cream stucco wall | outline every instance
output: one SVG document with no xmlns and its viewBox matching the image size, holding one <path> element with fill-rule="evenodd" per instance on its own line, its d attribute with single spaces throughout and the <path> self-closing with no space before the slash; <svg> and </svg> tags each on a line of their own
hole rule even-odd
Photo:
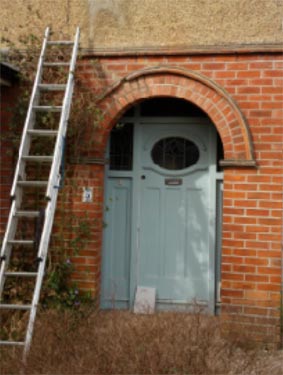
<svg viewBox="0 0 283 375">
<path fill-rule="evenodd" d="M 45 27 L 50 24 L 54 31 L 72 35 L 75 28 L 78 24 L 82 30 L 82 47 L 91 49 L 96 48 L 108 49 L 158 47 L 175 47 L 244 44 L 282 43 L 283 39 L 282 25 L 283 7 L 283 0 L 0 0 L 0 15 L 1 35 L 15 42 L 20 35 L 32 33 L 42 35 Z"/>
</svg>

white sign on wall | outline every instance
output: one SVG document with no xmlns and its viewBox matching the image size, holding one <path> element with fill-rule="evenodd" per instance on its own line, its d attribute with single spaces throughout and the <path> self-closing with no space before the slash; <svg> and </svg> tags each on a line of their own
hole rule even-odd
<svg viewBox="0 0 283 375">
<path fill-rule="evenodd" d="M 83 189 L 82 202 L 86 203 L 93 202 L 93 188 L 91 187 L 83 187 Z"/>
</svg>

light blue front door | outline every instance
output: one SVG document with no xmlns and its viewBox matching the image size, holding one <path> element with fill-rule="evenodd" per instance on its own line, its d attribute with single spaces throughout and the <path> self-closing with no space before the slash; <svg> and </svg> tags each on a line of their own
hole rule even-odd
<svg viewBox="0 0 283 375">
<path fill-rule="evenodd" d="M 108 169 L 106 179 L 105 207 L 106 205 L 103 258 L 101 306 L 105 308 L 114 307 L 131 308 L 137 286 L 156 287 L 158 306 L 168 308 L 187 304 L 195 301 L 213 309 L 215 289 L 215 249 L 215 242 L 216 130 L 207 120 L 201 119 L 141 119 L 134 121 L 134 145 L 132 169 L 126 171 Z"/>
</svg>

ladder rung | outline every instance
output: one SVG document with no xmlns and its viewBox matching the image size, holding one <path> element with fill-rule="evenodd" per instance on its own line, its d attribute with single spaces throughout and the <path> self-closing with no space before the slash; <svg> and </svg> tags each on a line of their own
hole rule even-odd
<svg viewBox="0 0 283 375">
<path fill-rule="evenodd" d="M 59 66 L 68 66 L 71 64 L 68 62 L 44 62 L 43 65 L 48 67 Z"/>
<path fill-rule="evenodd" d="M 37 276 L 37 272 L 25 272 L 7 271 L 6 273 L 5 271 L 5 276 L 20 277 L 35 277 Z"/>
<path fill-rule="evenodd" d="M 35 181 L 29 180 L 31 181 L 18 181 L 17 184 L 18 186 L 27 187 L 44 187 L 48 185 L 48 181 Z"/>
<path fill-rule="evenodd" d="M 33 108 L 35 111 L 39 111 L 54 112 L 60 112 L 62 108 L 62 106 L 33 106 Z"/>
<path fill-rule="evenodd" d="M 66 84 L 40 84 L 38 85 L 39 89 L 49 91 L 64 91 L 66 88 Z"/>
<path fill-rule="evenodd" d="M 15 214 L 16 217 L 29 217 L 33 218 L 34 217 L 38 217 L 40 216 L 40 212 L 38 211 L 16 211 Z"/>
<path fill-rule="evenodd" d="M 58 132 L 57 130 L 48 130 L 38 129 L 34 129 L 32 130 L 28 130 L 28 134 L 34 136 L 55 136 L 59 133 Z"/>
<path fill-rule="evenodd" d="M 75 43 L 72 41 L 59 40 L 57 41 L 48 41 L 47 44 L 50 45 L 72 45 Z"/>
<path fill-rule="evenodd" d="M 9 239 L 8 244 L 15 245 L 34 245 L 34 241 L 32 240 L 10 240 Z"/>
<path fill-rule="evenodd" d="M 0 343 L 0 345 L 9 345 L 16 346 L 16 345 L 20 346 L 24 346 L 25 344 L 25 342 L 19 341 L 5 341 L 1 340 Z"/>
<path fill-rule="evenodd" d="M 22 159 L 26 161 L 30 161 L 43 162 L 52 162 L 53 160 L 53 156 L 45 155 L 32 155 L 28 156 L 22 156 Z"/>
<path fill-rule="evenodd" d="M 4 304 L 0 303 L 0 309 L 5 309 L 22 310 L 30 310 L 32 306 L 33 305 L 28 305 L 12 304 Z"/>
</svg>

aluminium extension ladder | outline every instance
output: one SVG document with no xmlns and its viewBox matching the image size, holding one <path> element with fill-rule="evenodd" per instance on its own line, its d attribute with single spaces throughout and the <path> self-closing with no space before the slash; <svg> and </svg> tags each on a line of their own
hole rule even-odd
<svg viewBox="0 0 283 375">
<path fill-rule="evenodd" d="M 37 308 L 43 279 L 49 243 L 61 177 L 61 167 L 65 138 L 73 91 L 74 81 L 74 71 L 77 57 L 80 31 L 78 27 L 73 41 L 49 41 L 50 29 L 46 28 L 35 79 L 21 141 L 18 158 L 11 193 L 12 202 L 5 234 L 2 245 L 1 254 L 0 283 L 0 309 L 11 310 L 25 310 L 28 318 L 24 339 L 20 341 L 4 340 L 0 341 L 0 345 L 12 345 L 23 346 L 25 358 L 30 348 Z M 18 228 L 19 220 L 37 220 L 41 217 L 40 232 L 35 251 L 36 261 L 36 272 L 17 272 L 9 270 L 9 263 L 14 250 L 18 248 L 25 250 L 29 247 L 34 246 L 37 237 L 26 239 L 19 238 Z M 10 278 L 21 281 L 33 279 L 32 297 L 30 304 L 18 303 L 3 303 L 4 284 Z M 43 188 L 44 206 L 39 210 L 25 210 L 24 205 L 24 191 L 26 187 Z M 54 147 L 51 155 L 40 156 L 31 154 L 31 143 L 35 139 L 44 139 L 49 143 L 53 140 Z M 65 68 L 66 82 L 62 84 L 48 83 L 43 82 L 45 67 L 61 69 Z M 43 163 L 47 169 L 47 181 L 36 181 L 28 180 L 28 166 L 31 161 L 37 165 Z M 56 129 L 41 128 L 37 123 L 37 114 L 49 114 L 57 111 L 57 124 Z M 55 48 L 63 50 L 67 45 L 71 50 L 71 56 L 70 61 L 49 61 L 46 57 L 49 51 Z M 41 105 L 41 98 L 46 92 L 49 96 L 61 94 L 60 105 Z"/>
</svg>

